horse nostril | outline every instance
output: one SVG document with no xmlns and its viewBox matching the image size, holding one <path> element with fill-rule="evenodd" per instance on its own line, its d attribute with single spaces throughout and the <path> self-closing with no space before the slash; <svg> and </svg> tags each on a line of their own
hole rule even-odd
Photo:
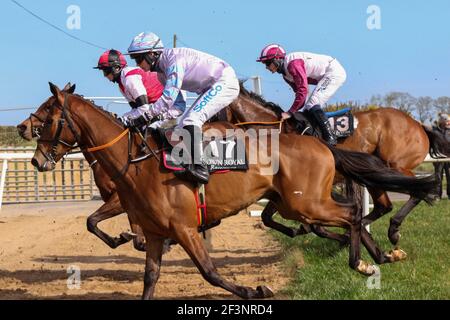
<svg viewBox="0 0 450 320">
<path fill-rule="evenodd" d="M 27 130 L 27 126 L 23 125 L 18 125 L 17 128 L 18 132 L 22 134 Z"/>
<path fill-rule="evenodd" d="M 37 168 L 39 168 L 39 163 L 37 159 L 35 158 L 34 157 L 31 161 L 32 165 Z"/>
</svg>

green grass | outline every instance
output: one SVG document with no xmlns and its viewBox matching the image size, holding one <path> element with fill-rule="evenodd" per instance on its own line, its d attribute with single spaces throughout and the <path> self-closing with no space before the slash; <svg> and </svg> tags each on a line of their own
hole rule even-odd
<svg viewBox="0 0 450 320">
<path fill-rule="evenodd" d="M 367 289 L 367 278 L 359 274 L 348 267 L 348 248 L 340 248 L 338 244 L 312 235 L 290 239 L 277 232 L 270 231 L 282 244 L 285 256 L 284 265 L 286 272 L 292 276 L 292 280 L 282 292 L 290 299 L 319 299 L 323 300 L 336 299 L 342 300 L 353 299 L 375 299 L 450 299 L 450 201 L 442 201 L 431 207 L 424 204 L 419 206 L 405 221 L 401 230 L 402 237 L 399 246 L 408 253 L 408 258 L 404 261 L 380 266 L 381 272 L 381 289 Z M 374 238 L 384 251 L 388 251 L 393 248 L 387 238 L 387 232 L 389 219 L 393 214 L 389 214 L 372 225 L 372 233 Z M 362 246 L 363 257 L 367 262 L 374 263 L 365 250 Z M 400 207 L 396 204 L 395 211 Z"/>
</svg>

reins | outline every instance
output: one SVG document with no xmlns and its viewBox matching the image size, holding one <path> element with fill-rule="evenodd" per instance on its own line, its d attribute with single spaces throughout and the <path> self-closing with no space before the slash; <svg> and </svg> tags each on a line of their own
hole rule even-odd
<svg viewBox="0 0 450 320">
<path fill-rule="evenodd" d="M 117 179 L 126 172 L 131 164 L 135 164 L 154 157 L 159 162 L 158 154 L 161 153 L 161 149 L 156 151 L 152 149 L 146 141 L 147 133 L 146 131 L 145 136 L 138 130 L 131 130 L 128 128 L 124 130 L 121 134 L 109 142 L 103 145 L 89 148 L 84 148 L 80 146 L 81 137 L 75 129 L 73 121 L 67 111 L 68 99 L 68 94 L 64 92 L 64 102 L 62 108 L 62 116 L 58 121 L 58 126 L 53 140 L 47 140 L 39 139 L 38 142 L 48 142 L 52 144 L 52 152 L 44 152 L 41 148 L 37 148 L 44 156 L 47 160 L 55 164 L 56 150 L 58 145 L 61 144 L 69 148 L 71 150 L 66 154 L 76 154 L 84 152 L 93 153 L 111 148 L 113 146 L 123 139 L 128 134 L 128 158 L 127 163 L 125 166 L 113 180 Z M 138 135 L 142 140 L 143 145 L 151 152 L 139 158 L 133 159 L 132 152 L 132 132 L 139 134 Z M 69 144 L 61 139 L 63 128 L 66 122 L 76 141 L 74 145 Z M 79 147 L 81 151 L 69 152 Z"/>
</svg>

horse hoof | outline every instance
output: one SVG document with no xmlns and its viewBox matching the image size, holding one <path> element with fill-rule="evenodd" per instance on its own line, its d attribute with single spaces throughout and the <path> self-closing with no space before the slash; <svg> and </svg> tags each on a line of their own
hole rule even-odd
<svg viewBox="0 0 450 320">
<path fill-rule="evenodd" d="M 393 250 L 392 250 L 388 253 L 386 255 L 390 262 L 396 262 L 404 260 L 407 258 L 407 253 L 404 251 L 400 249 L 395 249 Z"/>
<path fill-rule="evenodd" d="M 361 259 L 356 269 L 358 272 L 366 276 L 372 276 L 376 271 L 375 266 L 368 263 L 362 260 Z"/>
<path fill-rule="evenodd" d="M 136 237 L 136 235 L 132 233 L 128 232 L 125 232 L 120 234 L 120 239 L 126 242 L 128 242 L 132 240 Z"/>
<path fill-rule="evenodd" d="M 395 232 L 389 234 L 389 239 L 390 241 L 394 246 L 397 245 L 400 240 L 401 236 L 401 235 L 399 231 L 395 231 Z"/>
<path fill-rule="evenodd" d="M 134 243 L 134 248 L 138 251 L 142 252 L 146 252 L 146 246 L 145 242 L 136 242 L 138 243 Z"/>
<path fill-rule="evenodd" d="M 257 289 L 258 294 L 258 298 L 269 298 L 274 297 L 274 293 L 273 292 L 269 287 L 265 286 L 258 286 Z"/>
</svg>

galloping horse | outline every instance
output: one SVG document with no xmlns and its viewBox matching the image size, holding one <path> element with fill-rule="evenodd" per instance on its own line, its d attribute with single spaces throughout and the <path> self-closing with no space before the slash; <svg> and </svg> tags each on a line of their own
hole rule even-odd
<svg viewBox="0 0 450 320">
<path fill-rule="evenodd" d="M 413 169 L 423 162 L 429 152 L 432 156 L 442 155 L 450 157 L 450 144 L 439 135 L 429 128 L 419 123 L 403 112 L 392 108 L 382 108 L 377 110 L 353 113 L 358 125 L 353 135 L 343 140 L 339 141 L 338 148 L 345 150 L 364 152 L 378 157 L 389 167 L 408 176 L 414 176 Z M 228 107 L 229 121 L 233 123 L 265 122 L 270 125 L 251 124 L 254 127 L 269 127 L 280 128 L 279 124 L 283 110 L 275 104 L 266 101 L 260 96 L 248 91 L 241 84 L 241 93 L 238 99 Z M 384 215 L 392 211 L 393 207 L 386 191 L 379 188 L 370 187 L 368 189 L 374 201 L 374 208 L 368 216 L 363 218 L 362 225 L 368 225 Z M 397 245 L 400 238 L 399 229 L 403 221 L 413 208 L 419 204 L 420 200 L 412 196 L 391 220 L 388 235 L 392 244 Z M 273 221 L 272 216 L 276 211 L 273 205 L 269 203 L 262 215 L 267 226 L 273 227 L 289 236 L 294 237 L 304 233 L 308 229 L 303 226 L 298 230 L 287 228 Z M 312 229 L 321 236 L 332 238 L 341 242 L 345 242 L 345 238 L 328 232 L 322 228 L 316 229 Z M 290 119 L 282 124 L 282 132 L 289 133 L 296 132 L 294 120 Z"/>
<path fill-rule="evenodd" d="M 146 161 L 130 164 L 130 155 L 138 152 L 141 141 L 112 116 L 79 96 L 63 93 L 54 84 L 49 85 L 55 99 L 47 118 L 32 163 L 41 171 L 51 171 L 68 150 L 67 144 L 77 144 L 84 150 L 100 150 L 94 155 L 101 166 L 114 181 L 123 209 L 142 227 L 146 240 L 146 261 L 143 299 L 152 298 L 159 275 L 164 239 L 169 238 L 176 240 L 190 256 L 205 279 L 213 285 L 221 287 L 243 298 L 265 298 L 274 296 L 270 289 L 261 285 L 255 289 L 236 285 L 220 277 L 198 233 L 197 204 L 194 196 L 197 186 L 179 179 L 161 165 L 158 155 L 161 151 L 159 136 L 153 133 L 146 141 L 152 155 Z M 370 155 L 340 150 L 327 146 L 314 138 L 288 134 L 279 136 L 279 153 L 273 146 L 271 140 L 259 139 L 269 152 L 279 157 L 280 169 L 272 175 L 260 175 L 261 163 L 250 164 L 247 172 L 236 171 L 225 174 L 213 175 L 205 190 L 208 197 L 208 222 L 211 223 L 236 214 L 258 200 L 266 197 L 273 200 L 282 217 L 306 223 L 350 229 L 350 246 L 349 263 L 351 267 L 366 275 L 374 273 L 373 267 L 360 259 L 360 244 L 361 240 L 373 258 L 380 263 L 397 261 L 395 252 L 388 254 L 381 252 L 365 229 L 361 227 L 361 208 L 351 203 L 340 203 L 332 199 L 331 194 L 336 167 L 347 177 L 370 186 L 376 186 L 389 190 L 403 191 L 422 199 L 429 197 L 429 191 L 435 187 L 434 177 L 422 179 L 404 176 L 384 166 L 380 160 Z M 237 128 L 225 123 L 215 123 L 214 129 Z M 123 139 L 128 132 L 129 140 Z M 114 144 L 108 142 L 115 137 Z"/>
<path fill-rule="evenodd" d="M 97 227 L 100 222 L 117 216 L 125 212 L 120 203 L 115 184 L 102 168 L 98 164 L 94 157 L 89 153 L 83 152 L 84 157 L 91 167 L 95 183 L 99 190 L 102 200 L 105 202 L 98 210 L 88 217 L 87 222 L 87 229 L 103 241 L 110 247 L 114 249 L 132 240 L 133 238 L 133 244 L 136 250 L 145 251 L 145 240 L 141 228 L 129 218 L 131 229 L 134 234 L 126 232 L 121 233 L 119 237 L 111 237 Z M 29 117 L 17 126 L 19 135 L 25 140 L 30 141 L 34 138 L 39 137 L 45 121 L 52 106 L 55 102 L 53 95 L 34 112 Z M 76 86 L 68 83 L 62 91 L 70 94 L 74 93 Z"/>
</svg>

